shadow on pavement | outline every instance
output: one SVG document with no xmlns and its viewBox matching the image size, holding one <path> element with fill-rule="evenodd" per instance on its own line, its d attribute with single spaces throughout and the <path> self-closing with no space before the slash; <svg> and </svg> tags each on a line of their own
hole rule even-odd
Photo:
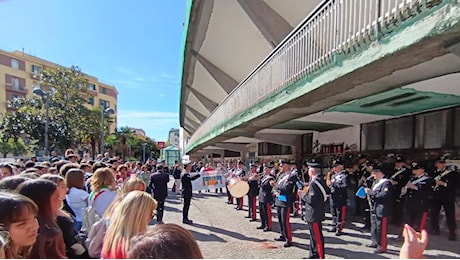
<svg viewBox="0 0 460 260">
<path fill-rule="evenodd" d="M 372 253 L 364 252 L 360 252 L 352 251 L 341 248 L 329 248 L 327 247 L 327 243 L 325 243 L 325 252 L 327 255 L 331 255 L 342 258 L 363 259 L 389 259 L 389 258 L 382 255 Z"/>
<path fill-rule="evenodd" d="M 188 230 L 192 233 L 196 240 L 206 242 L 228 242 L 214 234 L 206 234 L 193 230 Z"/>
<path fill-rule="evenodd" d="M 205 225 L 196 223 L 192 223 L 194 224 L 191 226 L 195 227 L 210 231 L 211 232 L 217 233 L 230 236 L 236 239 L 240 240 L 257 242 L 267 241 L 251 237 L 248 237 L 239 233 L 215 227 Z"/>
</svg>

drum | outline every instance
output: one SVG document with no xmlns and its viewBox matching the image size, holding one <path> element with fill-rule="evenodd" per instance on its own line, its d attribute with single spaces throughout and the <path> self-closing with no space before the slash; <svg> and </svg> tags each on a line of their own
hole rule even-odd
<svg viewBox="0 0 460 260">
<path fill-rule="evenodd" d="M 230 192 L 230 193 L 233 197 L 240 198 L 246 195 L 249 191 L 249 186 L 247 182 L 240 180 L 240 178 L 236 177 L 232 178 L 228 181 L 228 188 Z"/>
</svg>

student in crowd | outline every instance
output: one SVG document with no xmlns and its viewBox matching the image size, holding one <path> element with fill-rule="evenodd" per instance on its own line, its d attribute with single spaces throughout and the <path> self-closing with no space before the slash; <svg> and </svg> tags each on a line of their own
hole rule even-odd
<svg viewBox="0 0 460 260">
<path fill-rule="evenodd" d="M 128 255 L 128 258 L 133 259 L 204 259 L 197 243 L 191 232 L 176 224 L 164 224 L 162 225 L 157 225 L 147 231 L 146 232 L 131 239 L 131 244 Z"/>
<path fill-rule="evenodd" d="M 117 195 L 116 188 L 115 174 L 110 168 L 106 167 L 107 168 L 101 168 L 95 171 L 94 175 L 91 178 L 91 193 L 88 200 L 88 205 L 92 205 L 99 216 L 103 216 L 105 212 Z"/>
<path fill-rule="evenodd" d="M 16 190 L 16 189 L 19 185 L 27 180 L 31 179 L 25 176 L 11 176 L 0 180 L 0 191 L 10 191 L 12 192 Z"/>
<path fill-rule="evenodd" d="M 54 182 L 43 179 L 27 180 L 18 187 L 18 193 L 28 197 L 36 203 L 38 207 L 38 212 L 37 216 L 40 228 L 38 237 L 29 256 L 31 258 L 56 258 L 61 259 L 66 258 L 65 249 L 65 245 L 62 232 L 56 222 L 59 207 L 62 205 L 62 200 L 59 196 L 58 186 Z"/>
<path fill-rule="evenodd" d="M 82 224 L 83 213 L 85 209 L 88 205 L 88 200 L 89 194 L 85 191 L 84 187 L 85 183 L 85 174 L 82 170 L 78 169 L 72 169 L 67 172 L 65 180 L 66 185 L 69 190 L 66 195 L 66 199 L 69 206 L 75 214 L 76 226 L 76 231 L 79 232 L 81 228 Z"/>
<path fill-rule="evenodd" d="M 70 213 L 63 208 L 62 207 L 63 203 L 62 203 L 58 210 L 57 217 L 56 221 L 63 234 L 64 241 L 66 246 L 66 256 L 73 259 L 78 258 L 87 258 L 89 257 L 83 244 L 83 241 L 78 237 L 78 233 L 76 230 L 76 222 Z M 63 201 L 66 196 L 68 189 L 65 183 L 65 179 L 59 175 L 45 174 L 39 178 L 49 180 L 57 184 L 59 193 L 59 198 Z M 70 169 L 67 173 L 75 170 L 80 171 L 79 169 Z"/>
<path fill-rule="evenodd" d="M 37 205 L 30 199 L 22 195 L 4 192 L 0 192 L 0 225 L 3 230 L 0 230 L 0 237 L 3 241 L 2 246 L 4 255 L 3 258 L 12 259 L 25 258 L 29 258 L 32 247 L 36 242 L 39 228 L 36 217 L 38 210 Z"/>
<path fill-rule="evenodd" d="M 130 239 L 135 236 L 140 234 L 146 231 L 149 223 L 154 215 L 154 211 L 157 207 L 157 202 L 148 193 L 141 191 L 132 191 L 126 195 L 126 196 L 115 209 L 111 218 L 110 224 L 105 235 L 101 255 L 102 259 L 126 258 L 130 245 Z"/>
</svg>

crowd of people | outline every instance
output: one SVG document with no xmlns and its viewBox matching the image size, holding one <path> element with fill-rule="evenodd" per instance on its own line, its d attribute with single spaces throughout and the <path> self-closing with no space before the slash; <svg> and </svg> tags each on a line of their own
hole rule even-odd
<svg viewBox="0 0 460 260">
<path fill-rule="evenodd" d="M 401 257 L 420 258 L 427 243 L 426 221 L 429 212 L 431 219 L 431 235 L 440 234 L 439 209 L 444 206 L 449 233 L 448 240 L 456 240 L 456 228 L 454 207 L 457 172 L 447 168 L 445 158 L 437 158 L 434 173 L 428 174 L 423 163 L 415 162 L 407 164 L 401 156 L 396 156 L 394 166 L 385 168 L 382 164 L 368 160 L 365 155 L 358 155 L 358 163 L 352 166 L 350 171 L 345 171 L 345 163 L 339 159 L 333 162 L 329 171 L 324 172 L 323 165 L 313 160 L 303 163 L 301 169 L 297 169 L 296 162 L 287 160 L 254 162 L 250 164 L 250 170 L 246 173 L 244 161 L 230 162 L 225 166 L 219 162 L 214 170 L 211 164 L 189 163 L 180 166 L 177 162 L 170 170 L 163 161 L 148 160 L 145 164 L 138 162 L 123 162 L 119 157 L 112 157 L 107 153 L 92 160 L 86 154 L 81 157 L 69 148 L 61 159 L 54 151 L 48 161 L 38 162 L 35 157 L 30 160 L 0 164 L 0 257 L 15 258 L 203 258 L 197 242 L 189 231 L 177 224 L 164 224 L 164 211 L 170 175 L 174 178 L 173 192 L 182 196 L 182 224 L 193 224 L 188 215 L 193 192 L 192 181 L 200 177 L 200 173 L 215 170 L 228 180 L 226 204 L 236 204 L 235 210 L 242 210 L 244 196 L 248 196 L 248 221 L 257 221 L 257 207 L 262 224 L 256 228 L 266 233 L 273 230 L 272 211 L 276 210 L 281 235 L 274 240 L 284 242 L 284 247 L 293 246 L 290 217 L 302 216 L 310 233 L 309 258 L 324 258 L 326 254 L 322 223 L 325 219 L 326 207 L 329 203 L 333 226 L 329 231 L 338 236 L 346 235 L 344 228 L 347 206 L 353 201 L 355 213 L 363 217 L 362 232 L 370 232 L 370 247 L 375 248 L 375 253 L 385 253 L 387 244 L 387 226 L 389 221 L 401 228 L 405 242 L 401 249 Z M 231 183 L 235 178 L 248 183 L 249 190 L 242 196 L 232 196 Z M 147 226 L 156 215 L 156 223 L 151 229 Z"/>
<path fill-rule="evenodd" d="M 67 149 L 62 158 L 52 151 L 49 161 L 40 162 L 34 157 L 27 161 L 20 159 L 13 163 L 0 164 L 0 258 L 105 258 L 109 259 L 120 258 L 203 258 L 197 243 L 190 231 L 176 224 L 164 224 L 162 218 L 170 172 L 163 161 L 148 160 L 145 164 L 138 162 L 123 162 L 119 157 L 111 157 L 107 152 L 104 156 L 98 155 L 94 161 L 86 154 L 81 157 L 71 149 Z M 191 166 L 185 166 L 185 170 L 181 173 L 184 199 L 191 198 L 191 181 L 196 176 L 190 176 Z M 147 226 L 157 214 L 157 223 L 152 229 Z M 183 223 L 191 223 L 186 214 Z"/>
</svg>

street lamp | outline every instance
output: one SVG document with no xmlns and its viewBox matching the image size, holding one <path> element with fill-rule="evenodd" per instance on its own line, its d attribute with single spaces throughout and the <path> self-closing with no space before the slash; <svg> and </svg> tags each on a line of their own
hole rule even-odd
<svg viewBox="0 0 460 260">
<path fill-rule="evenodd" d="M 146 158 L 145 150 L 147 143 L 143 143 L 143 163 L 145 163 L 145 156 Z"/>
<path fill-rule="evenodd" d="M 101 112 L 101 136 L 100 149 L 100 153 L 103 154 L 104 138 L 104 112 L 108 114 L 108 115 L 112 115 L 116 112 L 111 108 L 106 108 L 102 107 Z"/>
<path fill-rule="evenodd" d="M 33 89 L 33 93 L 40 96 L 45 99 L 46 113 L 45 130 L 44 143 L 45 155 L 48 156 L 48 151 L 49 151 L 48 147 L 49 123 L 49 92 L 45 91 L 41 89 L 40 85 L 35 85 L 35 87 Z"/>
</svg>

